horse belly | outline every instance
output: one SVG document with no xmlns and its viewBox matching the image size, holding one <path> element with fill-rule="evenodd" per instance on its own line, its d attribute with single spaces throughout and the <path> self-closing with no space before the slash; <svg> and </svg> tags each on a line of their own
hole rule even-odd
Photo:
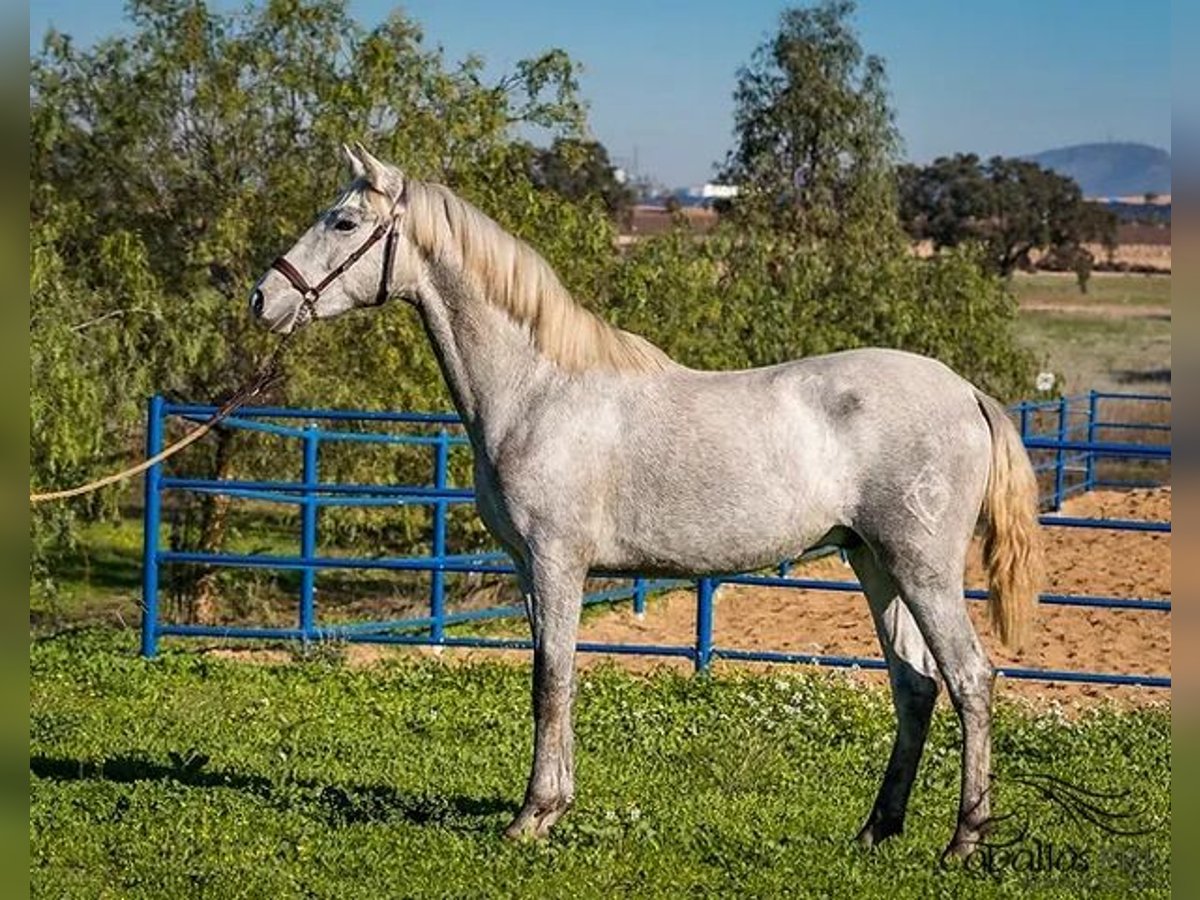
<svg viewBox="0 0 1200 900">
<path fill-rule="evenodd" d="M 717 465 L 692 476 L 680 471 L 660 471 L 657 476 L 640 478 L 622 504 L 624 514 L 612 523 L 613 539 L 600 565 L 674 574 L 700 574 L 743 571 L 764 567 L 798 555 L 839 523 L 836 513 L 822 491 L 812 489 L 793 465 L 772 474 L 752 465 L 735 469 Z"/>
</svg>

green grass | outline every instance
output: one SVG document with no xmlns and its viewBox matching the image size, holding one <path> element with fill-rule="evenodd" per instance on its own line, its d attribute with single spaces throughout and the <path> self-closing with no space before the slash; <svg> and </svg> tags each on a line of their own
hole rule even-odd
<svg viewBox="0 0 1200 900">
<path fill-rule="evenodd" d="M 1074 274 L 1036 273 L 1015 273 L 1011 282 L 1013 290 L 1019 301 L 1026 302 L 1032 301 L 1070 305 L 1109 305 L 1171 307 L 1171 277 L 1164 275 L 1136 275 L 1095 273 L 1089 281 L 1087 294 L 1080 293 Z"/>
<path fill-rule="evenodd" d="M 140 621 L 142 522 L 132 514 L 117 521 L 89 522 L 82 526 L 77 552 L 55 563 L 55 593 L 31 596 L 31 619 L 38 634 L 85 625 L 135 625 Z M 329 570 L 318 574 L 319 612 L 322 624 L 427 615 L 430 577 L 423 573 Z M 230 570 L 221 571 L 221 612 L 240 624 L 289 625 L 296 619 L 301 574 L 291 571 Z M 296 554 L 300 524 L 285 525 L 246 513 L 240 514 L 222 552 Z M 523 613 L 510 618 L 478 621 L 452 627 L 452 631 L 472 634 L 529 636 Z M 467 576 L 452 574 L 446 580 L 451 612 L 472 608 L 469 593 Z M 510 588 L 486 599 L 485 605 L 521 605 L 510 577 L 487 578 L 479 584 L 499 583 Z M 175 619 L 170 601 L 170 566 L 162 568 L 160 597 L 161 615 Z M 606 603 L 586 607 L 584 619 L 601 615 L 612 608 Z M 589 590 L 601 590 L 611 584 L 601 578 L 589 582 Z M 367 555 L 368 550 L 335 548 L 335 552 Z M 169 537 L 165 525 L 160 544 L 167 547 Z"/>
<path fill-rule="evenodd" d="M 951 830 L 958 780 L 957 726 L 947 711 L 938 712 L 904 836 L 868 854 L 851 842 L 880 776 L 892 733 L 887 696 L 795 670 L 771 677 L 638 678 L 610 669 L 582 676 L 577 713 L 578 804 L 544 845 L 511 845 L 497 834 L 515 811 L 529 760 L 528 670 L 497 663 L 459 666 L 404 660 L 364 670 L 342 667 L 331 656 L 278 667 L 228 661 L 173 648 L 154 663 L 139 660 L 129 632 L 87 631 L 37 639 L 31 647 L 30 840 L 32 894 L 57 897 L 468 897 L 889 896 L 1123 896 L 1141 889 L 1164 897 L 1169 889 L 1170 718 L 1166 711 L 1099 712 L 1073 722 L 1003 706 L 997 715 L 995 760 L 997 812 L 1016 812 L 1031 823 L 1030 838 L 1085 853 L 1088 871 L 978 873 L 957 865 L 940 869 L 937 857 Z M 1096 790 L 1129 791 L 1150 834 L 1119 838 L 1070 820 L 1011 779 L 1022 772 L 1051 772 Z"/>
<path fill-rule="evenodd" d="M 1169 393 L 1171 369 L 1171 322 L 1169 318 L 1153 317 L 1104 317 L 1040 311 L 1022 311 L 1016 323 L 1018 340 L 1033 351 L 1042 368 L 1057 373 L 1065 382 L 1064 393 L 1077 394 L 1090 389 L 1131 392 Z"/>
<path fill-rule="evenodd" d="M 140 519 L 130 517 L 117 521 L 88 522 L 81 526 L 77 551 L 57 561 L 54 568 L 56 593 L 51 596 L 40 595 L 31 598 L 31 614 L 36 617 L 49 617 L 65 613 L 76 615 L 97 615 L 110 608 L 117 608 L 140 589 L 142 536 Z"/>
<path fill-rule="evenodd" d="M 1169 392 L 1171 368 L 1171 277 L 1163 276 L 1130 275 L 1098 273 L 1092 277 L 1087 295 L 1080 294 L 1073 276 L 1044 273 L 1016 273 L 1011 286 L 1019 302 L 1059 306 L 1063 311 L 1023 309 L 1017 321 L 1017 338 L 1033 352 L 1044 370 L 1055 372 L 1065 381 L 1065 392 L 1073 394 L 1089 390 Z M 1088 306 L 1109 307 L 1090 316 L 1086 311 Z M 1129 311 L 1115 316 L 1111 307 L 1129 307 Z"/>
<path fill-rule="evenodd" d="M 76 550 L 54 563 L 55 591 L 31 596 L 31 619 L 39 630 L 52 630 L 70 625 L 128 623 L 138 620 L 142 572 L 142 524 L 139 511 L 131 510 L 121 519 L 83 523 Z M 415 602 L 425 604 L 428 593 L 428 576 L 424 574 L 345 570 L 322 571 L 318 582 L 326 621 L 398 616 Z M 223 611 L 240 620 L 279 624 L 294 619 L 300 583 L 298 571 L 220 570 Z M 236 510 L 222 552 L 291 555 L 298 553 L 300 524 L 264 515 L 262 509 Z M 172 568 L 162 567 L 160 601 L 169 616 Z M 365 540 L 356 551 L 337 546 L 323 548 L 332 554 L 380 552 L 379 544 Z M 160 547 L 169 547 L 169 525 L 162 526 Z"/>
</svg>

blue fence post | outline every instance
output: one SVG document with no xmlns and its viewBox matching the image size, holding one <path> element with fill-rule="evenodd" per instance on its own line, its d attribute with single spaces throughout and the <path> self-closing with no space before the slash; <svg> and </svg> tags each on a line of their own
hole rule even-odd
<svg viewBox="0 0 1200 900">
<path fill-rule="evenodd" d="M 1089 391 L 1088 402 L 1087 443 L 1094 444 L 1096 437 L 1096 425 L 1098 414 L 1098 392 L 1094 389 Z M 1085 471 L 1085 490 L 1090 492 L 1094 489 L 1095 481 L 1096 460 L 1094 451 L 1089 449 L 1086 454 Z"/>
<path fill-rule="evenodd" d="M 158 627 L 158 583 L 159 579 L 158 558 L 161 511 L 161 490 L 160 486 L 162 463 L 151 466 L 146 472 L 144 480 L 143 591 L 143 603 L 141 637 L 141 655 L 146 658 L 154 658 L 157 653 Z M 157 394 L 149 399 L 148 407 L 146 437 L 146 458 L 151 458 L 161 452 L 163 443 L 163 398 Z"/>
<path fill-rule="evenodd" d="M 433 622 L 433 617 L 320 628 L 315 603 L 308 603 L 310 630 L 295 628 L 187 625 L 159 619 L 158 592 L 161 565 L 182 564 L 223 565 L 296 571 L 309 580 L 324 567 L 436 573 L 439 580 L 453 572 L 512 572 L 499 561 L 500 553 L 454 556 L 447 554 L 449 504 L 469 500 L 471 490 L 452 488 L 448 464 L 449 448 L 462 439 L 455 435 L 423 433 L 413 436 L 323 431 L 315 424 L 324 420 L 407 421 L 451 424 L 449 417 L 253 407 L 228 420 L 229 426 L 267 432 L 306 442 L 303 481 L 220 481 L 176 476 L 161 466 L 147 467 L 145 487 L 142 654 L 154 657 L 159 637 L 176 635 L 307 641 L 325 635 L 396 644 L 429 644 L 427 634 L 397 634 L 399 629 Z M 297 506 L 306 522 L 302 555 L 210 554 L 161 547 L 162 493 L 177 490 L 197 490 Z M 1125 457 L 1170 460 L 1171 446 L 1095 439 L 1106 434 L 1099 429 L 1140 428 L 1170 432 L 1170 425 L 1107 421 L 1099 415 L 1105 398 L 1159 400 L 1163 397 L 1092 392 L 1087 422 L 1073 423 L 1085 395 L 1013 406 L 1011 412 L 1020 412 L 1022 436 L 1047 470 L 1048 453 L 1060 456 L 1058 502 L 1081 484 L 1064 484 L 1065 472 L 1093 452 L 1099 460 Z M 349 506 L 390 505 L 396 501 L 435 507 L 434 554 L 408 557 L 322 559 L 316 546 L 319 509 L 328 503 Z M 434 489 L 424 482 L 418 485 L 384 486 L 361 484 L 325 485 L 323 494 L 317 471 L 319 442 L 354 441 L 431 446 L 438 450 Z M 585 642 L 582 650 L 692 658 L 697 671 L 709 670 L 715 658 L 885 668 L 883 660 L 714 647 L 715 599 L 723 583 L 765 584 L 778 581 L 758 575 L 743 575 L 697 580 L 697 615 L 693 645 L 615 645 Z M 1003 669 L 1009 677 L 1170 688 L 1171 677 L 1028 669 Z M 150 457 L 162 451 L 170 415 L 196 421 L 213 413 L 212 407 L 191 406 L 150 398 L 145 449 Z M 1043 594 L 1042 603 L 1066 606 L 1171 611 L 1171 601 L 1096 596 Z M 1046 516 L 1045 525 L 1170 533 L 1171 523 Z M 527 641 L 504 638 L 462 638 L 445 635 L 440 646 L 528 647 Z M 513 605 L 441 617 L 440 622 L 519 615 L 520 607 Z M 791 587 L 860 592 L 856 583 L 804 579 L 787 582 Z M 631 581 L 635 607 L 644 605 L 650 587 L 664 584 L 654 578 L 625 578 Z M 302 427 L 272 426 L 254 420 L 274 418 L 298 419 Z M 1058 410 L 1058 438 L 1052 438 L 1047 417 Z M 1088 426 L 1092 440 L 1079 441 L 1076 433 Z M 630 595 L 629 586 L 608 593 L 610 597 Z M 985 599 L 985 591 L 968 591 L 970 600 Z M 1093 486 L 1106 483 L 1092 472 Z"/>
<path fill-rule="evenodd" d="M 640 618 L 645 615 L 647 592 L 646 579 L 642 577 L 638 577 L 634 579 L 633 610 L 634 614 Z"/>
<path fill-rule="evenodd" d="M 430 614 L 431 620 L 431 640 L 439 644 L 443 643 L 445 634 L 445 573 L 441 567 L 446 553 L 447 501 L 440 496 L 434 503 L 433 543 L 434 568 L 431 573 Z M 449 451 L 449 434 L 441 428 L 435 448 L 434 485 L 439 492 L 444 492 L 448 485 Z"/>
<path fill-rule="evenodd" d="M 1065 481 L 1065 453 L 1061 446 L 1056 451 L 1055 464 L 1054 500 L 1053 507 L 1056 511 L 1060 509 L 1064 497 Z M 1068 439 L 1068 421 L 1069 405 L 1068 398 L 1064 396 L 1059 398 L 1057 436 L 1060 443 Z"/>
<path fill-rule="evenodd" d="M 1018 405 L 1019 417 L 1019 430 L 1022 444 L 1025 445 L 1030 433 L 1030 421 L 1028 400 L 1021 400 Z M 1041 490 L 1039 483 L 1038 490 L 1038 508 L 1041 509 Z M 1040 481 L 1036 474 L 1037 470 L 1035 465 L 1035 479 Z M 1033 454 L 1030 453 L 1031 462 L 1034 460 Z"/>
<path fill-rule="evenodd" d="M 699 580 L 697 584 L 698 605 L 697 610 L 695 657 L 695 668 L 698 673 L 708 670 L 711 660 L 713 647 L 714 599 L 715 585 L 712 579 L 705 578 Z"/>
<path fill-rule="evenodd" d="M 317 556 L 317 518 L 318 510 L 316 487 L 319 483 L 318 468 L 320 432 L 316 423 L 306 426 L 303 441 L 303 474 L 304 496 L 302 508 L 301 556 L 307 563 Z M 310 563 L 302 570 L 299 624 L 305 643 L 311 639 L 315 625 L 315 582 L 316 570 Z"/>
</svg>

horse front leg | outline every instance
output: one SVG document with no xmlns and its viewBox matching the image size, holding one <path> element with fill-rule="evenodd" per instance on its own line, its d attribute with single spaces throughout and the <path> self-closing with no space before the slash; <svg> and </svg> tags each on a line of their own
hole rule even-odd
<svg viewBox="0 0 1200 900">
<path fill-rule="evenodd" d="M 504 834 L 510 838 L 542 838 L 574 801 L 574 773 L 572 711 L 575 689 L 574 653 L 582 602 L 582 591 L 586 568 L 538 560 L 536 554 L 531 569 L 532 598 L 529 607 L 534 650 L 533 669 L 534 757 L 522 808 Z"/>
</svg>

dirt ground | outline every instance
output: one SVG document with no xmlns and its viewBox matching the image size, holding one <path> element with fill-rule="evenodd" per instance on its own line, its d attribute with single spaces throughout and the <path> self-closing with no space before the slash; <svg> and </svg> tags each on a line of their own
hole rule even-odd
<svg viewBox="0 0 1200 900">
<path fill-rule="evenodd" d="M 972 602 L 969 609 L 994 665 L 1139 674 L 1170 674 L 1170 613 L 1040 605 L 1029 644 L 1020 654 L 1006 650 L 992 634 L 984 603 Z M 716 595 L 714 638 L 717 647 L 879 657 L 880 651 L 865 599 L 859 594 L 726 585 Z M 1044 529 L 1048 576 L 1044 592 L 1151 599 L 1171 598 L 1170 534 L 1048 527 Z M 626 603 L 613 610 L 589 612 L 581 628 L 580 641 L 688 645 L 694 642 L 696 605 L 694 589 L 681 589 L 650 599 L 645 617 L 638 619 Z M 1040 707 L 1055 706 L 1067 713 L 1108 702 L 1124 705 L 1170 704 L 1169 690 L 1039 682 L 998 678 L 996 694 Z M 1171 488 L 1147 490 L 1098 491 L 1066 501 L 1062 513 L 1069 516 L 1170 521 Z M 690 671 L 692 664 L 688 659 L 589 654 L 579 654 L 582 668 L 609 663 L 642 673 L 662 668 Z M 834 555 L 793 569 L 795 577 L 853 581 L 854 572 Z M 350 665 L 369 665 L 413 649 L 357 644 L 342 648 Z M 456 649 L 444 652 L 446 661 L 505 658 L 523 662 L 528 654 L 516 651 L 472 651 Z M 291 657 L 287 651 L 213 648 L 212 654 L 283 663 Z M 887 682 L 884 672 L 827 668 L 832 677 L 844 677 L 881 686 Z M 968 562 L 967 586 L 985 587 L 977 543 Z M 772 669 L 770 664 L 718 661 L 715 670 Z M 415 652 L 438 653 L 433 647 Z"/>
<path fill-rule="evenodd" d="M 1112 257 L 1112 262 L 1118 266 L 1150 269 L 1165 273 L 1172 272 L 1172 248 L 1169 240 L 1165 243 L 1119 243 Z M 1088 243 L 1083 245 L 1098 263 L 1107 263 L 1109 259 L 1108 251 L 1100 244 Z M 922 241 L 914 244 L 913 253 L 922 258 L 926 258 L 934 254 L 934 248 L 931 241 Z M 1042 254 L 1034 251 L 1030 256 L 1036 261 Z"/>
<path fill-rule="evenodd" d="M 994 665 L 1147 674 L 1169 674 L 1171 643 L 1170 614 L 1157 612 L 1041 606 L 1029 645 L 1018 655 L 1007 650 L 993 637 L 983 603 L 972 602 L 971 612 Z M 714 637 L 717 647 L 787 651 L 818 654 L 879 656 L 880 651 L 864 597 L 855 594 L 725 585 L 716 597 Z M 1045 528 L 1049 593 L 1162 599 L 1171 597 L 1170 535 L 1067 528 Z M 641 621 L 627 607 L 585 621 L 580 640 L 618 643 L 689 644 L 695 639 L 695 592 L 678 591 L 653 601 Z M 1065 502 L 1063 515 L 1170 521 L 1171 508 L 1170 488 L 1122 492 L 1100 491 Z M 997 694 L 1078 705 L 1106 698 L 1123 703 L 1169 702 L 1169 692 L 1158 689 L 1049 684 L 1001 678 Z M 835 555 L 793 570 L 797 577 L 853 581 L 853 571 Z M 638 657 L 620 657 L 619 664 L 644 671 L 657 665 L 688 667 L 686 659 L 664 662 Z M 968 587 L 985 587 L 977 545 L 968 564 Z M 854 676 L 882 682 L 883 673 L 863 672 Z"/>
</svg>

